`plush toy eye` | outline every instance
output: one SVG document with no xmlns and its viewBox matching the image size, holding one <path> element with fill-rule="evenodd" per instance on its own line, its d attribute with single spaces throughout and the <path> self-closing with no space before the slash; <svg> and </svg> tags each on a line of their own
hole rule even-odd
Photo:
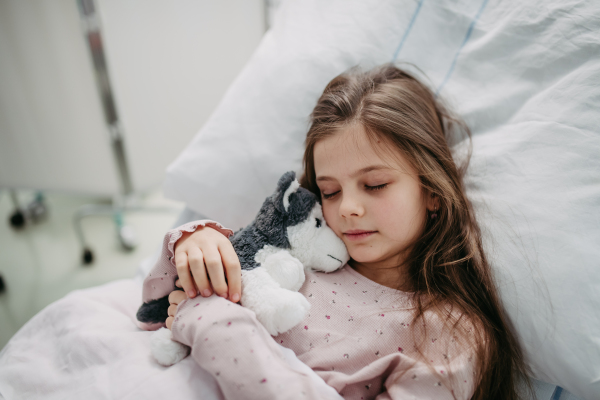
<svg viewBox="0 0 600 400">
<path fill-rule="evenodd" d="M 321 219 L 317 218 L 316 219 L 316 227 L 319 228 L 321 227 Z"/>
</svg>

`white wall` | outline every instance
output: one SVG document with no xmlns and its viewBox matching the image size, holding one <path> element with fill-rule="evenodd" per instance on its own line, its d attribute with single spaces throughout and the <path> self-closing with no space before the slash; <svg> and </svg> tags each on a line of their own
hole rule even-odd
<svg viewBox="0 0 600 400">
<path fill-rule="evenodd" d="M 141 192 L 161 183 L 166 167 L 192 138 L 216 106 L 226 89 L 249 58 L 264 33 L 264 5 L 262 0 L 95 0 L 101 20 L 104 46 L 113 90 L 125 137 L 126 150 L 134 188 Z M 120 189 L 110 149 L 108 131 L 104 123 L 90 57 L 80 25 L 76 0 L 0 0 L 0 187 L 29 188 L 112 195 Z"/>
</svg>

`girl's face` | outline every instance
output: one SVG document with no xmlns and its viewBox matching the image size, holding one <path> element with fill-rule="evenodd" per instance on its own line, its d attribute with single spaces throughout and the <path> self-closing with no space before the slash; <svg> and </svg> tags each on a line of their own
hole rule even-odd
<svg viewBox="0 0 600 400">
<path fill-rule="evenodd" d="M 417 173 L 398 150 L 390 151 L 390 146 L 382 140 L 374 145 L 369 140 L 361 124 L 354 124 L 341 129 L 336 133 L 316 143 L 314 150 L 314 161 L 317 183 L 321 193 L 324 217 L 327 223 L 344 242 L 353 260 L 370 269 L 396 267 L 402 263 L 406 255 L 424 228 L 428 209 L 433 210 L 435 206 L 435 199 L 424 195 Z"/>
</svg>

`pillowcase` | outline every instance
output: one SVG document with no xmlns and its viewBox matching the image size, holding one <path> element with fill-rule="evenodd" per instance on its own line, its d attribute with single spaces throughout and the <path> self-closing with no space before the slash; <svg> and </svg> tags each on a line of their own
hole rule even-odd
<svg viewBox="0 0 600 400">
<path fill-rule="evenodd" d="M 468 197 L 473 201 L 506 312 L 518 335 L 534 377 L 560 386 L 585 399 L 597 399 L 600 392 L 600 140 L 600 34 L 600 2 L 549 0 L 543 3 L 519 0 L 465 2 L 441 1 L 288 0 L 284 2 L 255 54 L 228 91 L 216 111 L 187 148 L 168 169 L 165 190 L 167 196 L 184 202 L 191 208 L 236 230 L 250 222 L 285 170 L 300 170 L 308 116 L 325 86 L 332 78 L 356 64 L 366 68 L 388 62 L 413 63 L 425 73 L 432 88 L 451 103 L 473 131 L 473 154 L 466 181 Z"/>
</svg>

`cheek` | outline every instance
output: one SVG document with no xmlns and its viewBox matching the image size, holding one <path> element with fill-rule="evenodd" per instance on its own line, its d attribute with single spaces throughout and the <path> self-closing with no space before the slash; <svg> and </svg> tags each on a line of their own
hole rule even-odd
<svg viewBox="0 0 600 400">
<path fill-rule="evenodd" d="M 372 211 L 376 217 L 379 223 L 387 229 L 389 233 L 393 233 L 393 235 L 402 237 L 418 235 L 420 231 L 423 227 L 426 216 L 425 206 L 416 198 L 407 198 L 403 196 L 391 197 L 378 203 L 377 206 L 372 208 Z"/>
<path fill-rule="evenodd" d="M 338 233 L 337 226 L 337 220 L 335 217 L 337 214 L 337 208 L 330 202 L 324 202 L 322 206 L 322 208 L 323 216 L 327 224 L 334 232 Z"/>
</svg>

